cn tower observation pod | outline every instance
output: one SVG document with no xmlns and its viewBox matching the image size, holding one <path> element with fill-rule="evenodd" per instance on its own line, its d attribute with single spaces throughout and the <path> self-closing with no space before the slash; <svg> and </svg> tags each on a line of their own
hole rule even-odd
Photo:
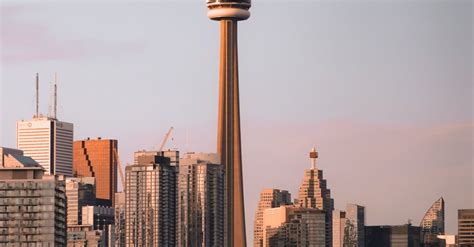
<svg viewBox="0 0 474 247">
<path fill-rule="evenodd" d="M 250 16 L 249 8 L 251 7 L 251 0 L 207 0 L 208 13 L 208 17 L 213 20 L 231 19 L 232 20 L 247 20 Z"/>
</svg>

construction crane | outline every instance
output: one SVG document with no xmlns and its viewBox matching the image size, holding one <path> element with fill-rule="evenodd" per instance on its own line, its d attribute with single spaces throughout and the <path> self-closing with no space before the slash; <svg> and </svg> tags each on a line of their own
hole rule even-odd
<svg viewBox="0 0 474 247">
<path fill-rule="evenodd" d="M 158 151 L 161 152 L 163 149 L 173 130 L 175 128 L 171 127 L 170 128 L 166 134 L 162 142 Z"/>
</svg>

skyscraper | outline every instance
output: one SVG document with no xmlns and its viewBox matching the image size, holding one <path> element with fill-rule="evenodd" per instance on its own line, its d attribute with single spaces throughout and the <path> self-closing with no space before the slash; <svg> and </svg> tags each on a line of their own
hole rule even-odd
<svg viewBox="0 0 474 247">
<path fill-rule="evenodd" d="M 224 173 L 223 166 L 219 164 L 220 160 L 217 154 L 199 153 L 187 153 L 180 159 L 178 185 L 178 242 L 177 246 L 187 246 L 191 247 L 198 246 L 224 246 Z"/>
<path fill-rule="evenodd" d="M 221 54 L 220 71 L 218 132 L 217 145 L 217 152 L 221 159 L 221 164 L 224 165 L 226 174 L 225 185 L 225 239 L 226 246 L 246 246 L 246 243 L 243 186 L 241 147 L 239 96 L 238 73 L 237 36 L 237 22 L 248 19 L 250 15 L 249 9 L 251 5 L 250 0 L 207 0 L 208 16 L 210 19 L 219 21 L 221 28 Z"/>
<path fill-rule="evenodd" d="M 78 141 L 74 141 L 74 160 L 73 165 L 74 175 L 80 177 L 92 177 L 96 178 L 96 195 L 97 205 L 112 207 L 114 203 L 114 198 L 117 191 L 117 176 L 118 158 L 117 156 L 118 144 L 117 140 L 109 139 L 103 139 L 99 137 L 98 139 L 89 139 Z"/>
<path fill-rule="evenodd" d="M 433 203 L 431 207 L 427 211 L 422 220 L 420 224 L 421 230 L 422 242 L 425 247 L 438 247 L 443 242 L 436 236 L 444 234 L 445 223 L 444 218 L 444 199 L 441 197 Z"/>
<path fill-rule="evenodd" d="M 73 155 L 72 147 L 73 139 L 73 123 L 59 122 L 56 118 L 46 117 L 39 115 L 35 115 L 32 120 L 26 121 L 22 120 L 17 122 L 17 148 L 23 150 L 25 155 L 30 157 L 37 161 L 45 170 L 47 174 L 52 174 L 69 176 L 73 175 L 72 167 Z"/>
<path fill-rule="evenodd" d="M 176 246 L 176 218 L 177 198 L 176 194 L 177 180 L 177 169 L 170 165 L 170 158 L 159 156 L 142 156 L 138 158 L 138 165 L 126 166 L 126 200 L 126 210 L 125 215 L 126 223 L 126 246 Z"/>
<path fill-rule="evenodd" d="M 318 157 L 318 153 L 314 147 L 310 153 L 311 169 L 307 169 L 305 172 L 305 176 L 299 189 L 298 198 L 296 202 L 296 206 L 307 208 L 314 208 L 319 209 L 324 211 L 326 215 L 326 245 L 327 247 L 331 246 L 332 242 L 332 212 L 334 209 L 334 200 L 331 198 L 330 189 L 327 188 L 327 183 L 323 176 L 323 171 L 318 169 L 316 164 L 316 160 Z"/>
<path fill-rule="evenodd" d="M 347 212 L 338 210 L 334 210 L 332 214 L 332 246 L 335 247 L 344 247 L 345 231 L 347 223 L 346 213 Z"/>
<path fill-rule="evenodd" d="M 346 209 L 346 215 L 347 223 L 345 227 L 345 231 L 344 246 L 351 247 L 365 247 L 365 207 L 355 204 L 347 204 Z"/>
<path fill-rule="evenodd" d="M 66 226 L 66 201 L 64 176 L 52 175 L 44 175 L 44 170 L 40 165 L 29 158 L 25 158 L 18 156 L 8 158 L 0 169 L 0 246 L 66 246 L 67 239 Z"/>
<path fill-rule="evenodd" d="M 284 246 L 301 246 L 324 247 L 326 242 L 325 239 L 325 213 L 321 210 L 313 208 L 305 208 L 290 206 L 282 206 L 275 208 L 271 208 L 264 210 L 263 219 L 263 247 Z"/>
<path fill-rule="evenodd" d="M 458 241 L 459 247 L 470 247 L 474 246 L 474 209 L 459 209 L 458 212 Z"/>
<path fill-rule="evenodd" d="M 118 247 L 125 247 L 126 242 L 125 237 L 125 224 L 126 220 L 125 215 L 125 192 L 119 192 L 115 194 L 115 226 L 115 246 Z"/>
<path fill-rule="evenodd" d="M 260 194 L 260 198 L 257 209 L 255 214 L 254 227 L 254 247 L 259 247 L 263 246 L 263 213 L 265 209 L 278 207 L 282 205 L 287 205 L 291 204 L 291 195 L 288 191 L 284 190 L 274 189 L 263 189 Z"/>
</svg>

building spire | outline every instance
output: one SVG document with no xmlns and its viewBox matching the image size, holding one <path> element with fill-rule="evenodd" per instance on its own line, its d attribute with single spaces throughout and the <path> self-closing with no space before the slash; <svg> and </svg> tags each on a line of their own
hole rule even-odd
<svg viewBox="0 0 474 247">
<path fill-rule="evenodd" d="M 38 117 L 39 115 L 39 73 L 36 73 L 36 108 L 35 117 Z"/>
<path fill-rule="evenodd" d="M 317 152 L 315 147 L 313 147 L 310 152 L 309 155 L 312 167 L 310 168 L 314 170 L 316 170 L 317 169 L 316 164 L 316 160 L 318 157 L 318 152 Z"/>
</svg>

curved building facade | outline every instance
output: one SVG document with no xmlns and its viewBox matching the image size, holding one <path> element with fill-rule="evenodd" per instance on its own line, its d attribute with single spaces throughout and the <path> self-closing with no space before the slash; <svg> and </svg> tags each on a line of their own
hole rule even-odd
<svg viewBox="0 0 474 247">
<path fill-rule="evenodd" d="M 435 201 L 432 205 L 427 211 L 422 220 L 420 224 L 421 231 L 422 243 L 424 243 L 424 246 L 431 247 L 440 246 L 440 241 L 437 237 L 437 235 L 444 234 L 445 230 L 445 222 L 444 218 L 445 212 L 444 200 L 442 197 Z"/>
</svg>

